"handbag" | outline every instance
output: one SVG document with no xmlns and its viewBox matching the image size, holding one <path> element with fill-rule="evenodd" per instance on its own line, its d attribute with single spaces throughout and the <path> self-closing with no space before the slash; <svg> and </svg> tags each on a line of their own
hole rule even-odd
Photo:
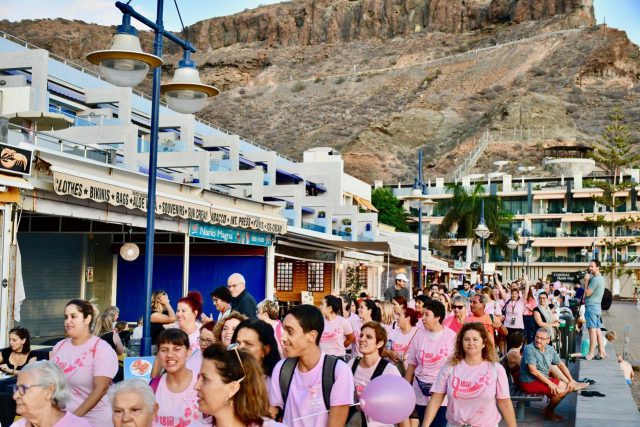
<svg viewBox="0 0 640 427">
<path fill-rule="evenodd" d="M 426 383 L 421 381 L 417 378 L 415 378 L 421 391 L 423 395 L 427 397 L 431 396 L 431 389 L 433 385 L 433 383 Z"/>
</svg>

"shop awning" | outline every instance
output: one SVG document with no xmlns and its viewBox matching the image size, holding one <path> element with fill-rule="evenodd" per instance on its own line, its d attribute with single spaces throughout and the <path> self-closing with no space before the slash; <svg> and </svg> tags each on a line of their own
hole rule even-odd
<svg viewBox="0 0 640 427">
<path fill-rule="evenodd" d="M 18 177 L 4 174 L 0 174 L 0 186 L 19 188 L 24 189 L 29 189 L 29 190 L 34 188 L 32 184 L 22 177 Z"/>
<path fill-rule="evenodd" d="M 204 199 L 196 199 L 175 194 L 164 193 L 159 191 L 156 197 L 155 211 L 157 215 L 163 215 L 225 226 L 258 230 L 263 232 L 277 234 L 285 234 L 287 227 L 286 221 L 282 216 L 271 215 L 266 212 L 257 212 L 222 206 L 217 206 Z M 122 206 L 128 209 L 136 209 L 147 212 L 147 189 L 129 183 L 100 175 L 92 175 L 67 169 L 57 166 L 52 166 L 53 176 L 53 189 L 56 194 L 63 196 L 70 196 L 81 199 L 88 199 L 98 203 L 107 203 L 114 206 Z"/>
<path fill-rule="evenodd" d="M 533 195 L 533 199 L 536 200 L 543 200 L 560 199 L 564 199 L 566 195 L 566 192 L 543 192 L 539 193 L 534 193 Z"/>
</svg>

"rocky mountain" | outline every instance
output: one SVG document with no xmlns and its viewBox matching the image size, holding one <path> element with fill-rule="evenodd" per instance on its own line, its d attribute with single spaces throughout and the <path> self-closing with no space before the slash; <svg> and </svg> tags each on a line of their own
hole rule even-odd
<svg viewBox="0 0 640 427">
<path fill-rule="evenodd" d="M 620 31 L 595 25 L 592 0 L 300 0 L 248 10 L 236 15 L 200 21 L 187 29 L 199 50 L 194 56 L 204 81 L 223 90 L 200 115 L 214 123 L 296 159 L 301 157 L 302 151 L 313 146 L 331 146 L 341 151 L 347 162 L 347 171 L 367 181 L 408 182 L 414 178 L 417 149 L 422 147 L 429 167 L 426 177 L 496 171 L 495 161 L 501 161 L 499 170 L 518 174 L 517 167 L 535 165 L 535 174 L 550 173 L 541 167 L 545 144 L 556 141 L 595 141 L 613 108 L 620 107 L 630 123 L 640 122 L 640 50 Z M 107 47 L 112 29 L 76 21 L 16 22 L 0 21 L 0 29 L 80 63 L 87 52 Z M 164 64 L 176 64 L 180 54 L 172 46 Z M 466 160 L 479 147 L 483 148 L 478 161 L 469 165 Z M 143 33 L 143 48 L 150 49 L 151 34 Z M 165 65 L 167 79 L 172 71 L 172 65 Z"/>
</svg>

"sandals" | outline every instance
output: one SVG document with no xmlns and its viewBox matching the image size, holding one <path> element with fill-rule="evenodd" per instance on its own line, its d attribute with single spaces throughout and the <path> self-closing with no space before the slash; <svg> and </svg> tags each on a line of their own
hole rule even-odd
<svg viewBox="0 0 640 427">
<path fill-rule="evenodd" d="M 580 392 L 582 396 L 589 397 L 605 397 L 606 395 L 598 391 L 590 391 L 584 390 Z"/>
<path fill-rule="evenodd" d="M 589 383 L 587 384 L 592 385 L 596 383 L 596 381 L 592 379 L 588 378 L 584 378 L 580 380 L 577 382 L 584 383 Z"/>
</svg>

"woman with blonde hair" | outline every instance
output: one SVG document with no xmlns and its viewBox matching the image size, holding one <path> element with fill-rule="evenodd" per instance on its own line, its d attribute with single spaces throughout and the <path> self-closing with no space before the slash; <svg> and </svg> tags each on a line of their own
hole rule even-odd
<svg viewBox="0 0 640 427">
<path fill-rule="evenodd" d="M 275 338 L 278 345 L 278 350 L 281 357 L 284 357 L 284 353 L 282 345 L 282 338 L 284 331 L 282 324 L 279 318 L 279 314 L 280 308 L 277 302 L 270 300 L 264 300 L 257 305 L 257 317 L 272 326 Z"/>
<path fill-rule="evenodd" d="M 246 316 L 233 310 L 230 314 L 223 318 L 218 322 L 214 328 L 214 332 L 215 342 L 220 343 L 226 346 L 230 345 L 234 334 L 235 330 L 239 324 L 245 320 L 247 320 Z"/>
<path fill-rule="evenodd" d="M 381 319 L 380 323 L 386 330 L 388 337 L 392 331 L 396 328 L 397 324 L 396 319 L 394 313 L 394 308 L 392 303 L 388 301 L 380 301 L 379 305 L 381 313 Z"/>
<path fill-rule="evenodd" d="M 112 314 L 108 312 L 104 312 L 97 316 L 96 328 L 94 334 L 106 342 L 113 348 L 117 355 L 121 355 L 125 353 L 126 350 L 118 334 L 113 327 L 114 318 Z"/>
<path fill-rule="evenodd" d="M 150 333 L 152 344 L 154 348 L 153 354 L 154 353 L 158 335 L 164 330 L 164 326 L 173 323 L 177 320 L 175 312 L 171 304 L 167 294 L 164 290 L 157 290 L 152 292 L 150 325 Z"/>
<path fill-rule="evenodd" d="M 448 400 L 446 417 L 448 424 L 457 426 L 470 425 L 477 427 L 493 427 L 499 425 L 501 418 L 498 408 L 508 427 L 516 426 L 515 414 L 510 397 L 508 379 L 505 371 L 498 361 L 493 343 L 483 325 L 477 322 L 464 324 L 457 336 L 454 351 L 449 360 L 440 370 L 431 390 L 432 394 L 427 407 L 423 426 L 430 426 L 446 396 Z"/>
<path fill-rule="evenodd" d="M 226 346 L 216 343 L 205 349 L 199 378 L 195 386 L 197 393 L 200 412 L 212 415 L 212 426 L 228 426 L 275 427 L 283 425 L 268 418 L 270 408 L 262 370 L 254 357 L 246 351 L 239 349 L 237 345 Z"/>
</svg>

